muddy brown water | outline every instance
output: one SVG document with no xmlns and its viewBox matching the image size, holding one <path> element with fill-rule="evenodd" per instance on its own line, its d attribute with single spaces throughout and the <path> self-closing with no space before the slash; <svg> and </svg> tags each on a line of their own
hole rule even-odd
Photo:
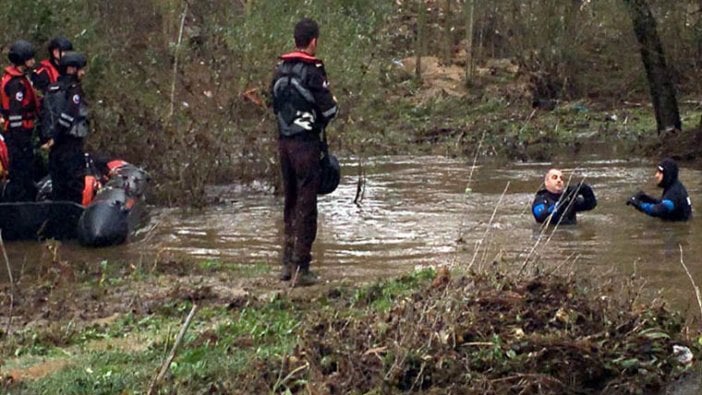
<svg viewBox="0 0 702 395">
<path fill-rule="evenodd" d="M 414 157 L 391 156 L 365 159 L 366 182 L 362 202 L 354 204 L 357 186 L 358 160 L 346 160 L 340 188 L 329 196 L 321 197 L 318 239 L 314 246 L 314 267 L 327 279 L 346 278 L 368 280 L 405 272 L 419 266 L 453 263 L 485 268 L 495 262 L 503 270 L 517 270 L 528 257 L 547 270 L 558 267 L 565 271 L 572 268 L 581 273 L 638 274 L 646 279 L 650 289 L 659 289 L 679 309 L 698 310 L 689 278 L 680 263 L 680 245 L 683 249 L 684 260 L 696 282 L 702 286 L 702 213 L 688 223 L 667 223 L 644 215 L 625 205 L 626 198 L 640 189 L 659 196 L 652 177 L 655 163 L 640 160 L 602 159 L 593 156 L 548 163 L 481 164 L 471 171 L 472 161 L 450 159 L 436 156 Z M 149 225 L 129 244 L 104 249 L 87 249 L 70 242 L 61 246 L 61 257 L 66 260 L 119 265 L 137 261 L 148 263 L 166 256 L 187 260 L 271 265 L 271 276 L 277 268 L 282 218 L 282 200 L 267 191 L 227 186 L 211 190 L 224 202 L 203 210 L 153 209 Z M 577 215 L 579 224 L 542 232 L 531 216 L 530 204 L 545 171 L 555 165 L 564 169 L 573 182 L 584 180 L 594 188 L 598 201 L 597 209 Z M 14 242 L 5 244 L 16 277 L 21 269 L 28 274 L 47 248 L 36 242 Z M 681 178 L 690 193 L 695 209 L 702 191 L 702 171 L 681 167 Z"/>
</svg>

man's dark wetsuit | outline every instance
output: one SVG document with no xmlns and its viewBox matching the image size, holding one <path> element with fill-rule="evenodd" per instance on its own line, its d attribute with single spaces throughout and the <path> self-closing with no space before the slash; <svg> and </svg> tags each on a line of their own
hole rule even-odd
<svg viewBox="0 0 702 395">
<path fill-rule="evenodd" d="M 595 208 L 597 204 L 596 198 L 590 186 L 584 183 L 577 186 L 570 186 L 561 194 L 556 194 L 544 189 L 538 191 L 532 205 L 532 213 L 538 223 L 543 223 L 552 215 L 550 224 L 558 224 L 567 225 L 576 223 L 576 213 L 578 212 L 591 210 Z"/>
<path fill-rule="evenodd" d="M 320 137 L 324 128 L 337 112 L 336 102 L 328 87 L 327 76 L 322 62 L 313 56 L 301 51 L 296 51 L 281 56 L 271 86 L 274 110 L 278 119 L 279 141 L 279 152 L 285 200 L 284 207 L 284 237 L 283 266 L 295 271 L 297 267 L 301 272 L 308 271 L 311 258 L 311 247 L 316 237 L 317 227 L 317 192 L 319 187 L 321 170 L 320 165 L 321 143 Z"/>
<path fill-rule="evenodd" d="M 663 180 L 657 185 L 663 189 L 662 197 L 658 199 L 642 192 L 640 192 L 630 198 L 626 203 L 632 205 L 640 211 L 648 215 L 670 221 L 688 221 L 692 216 L 692 208 L 690 198 L 685 188 L 678 178 L 678 166 L 672 159 L 664 159 L 658 166 L 658 170 L 662 170 L 663 176 Z"/>
</svg>

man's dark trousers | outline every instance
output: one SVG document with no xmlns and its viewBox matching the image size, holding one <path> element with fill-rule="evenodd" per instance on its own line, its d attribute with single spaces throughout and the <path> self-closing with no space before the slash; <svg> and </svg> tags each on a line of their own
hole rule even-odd
<svg viewBox="0 0 702 395">
<path fill-rule="evenodd" d="M 279 151 L 285 200 L 284 207 L 284 238 L 283 264 L 292 266 L 294 271 L 298 266 L 301 271 L 308 271 L 311 258 L 311 247 L 316 237 L 317 227 L 317 193 L 320 182 L 320 160 L 321 150 L 319 138 L 312 133 L 290 137 L 279 137 Z"/>
</svg>

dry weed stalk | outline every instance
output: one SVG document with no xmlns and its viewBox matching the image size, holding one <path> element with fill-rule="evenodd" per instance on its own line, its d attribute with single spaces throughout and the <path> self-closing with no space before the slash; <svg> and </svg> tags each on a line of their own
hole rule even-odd
<svg viewBox="0 0 702 395">
<path fill-rule="evenodd" d="M 580 257 L 580 255 L 575 252 L 573 252 L 564 260 L 554 268 L 545 274 L 548 276 L 550 276 L 561 269 L 561 268 L 567 264 L 572 260 L 572 264 L 575 265 L 575 264 Z"/>
<path fill-rule="evenodd" d="M 517 276 L 521 276 L 528 264 L 531 257 L 540 244 L 543 237 L 547 232 L 553 216 L 549 216 L 546 221 L 542 224 L 538 238 L 527 255 L 520 269 L 517 274 Z M 573 205 L 577 197 L 577 193 L 580 189 L 585 179 L 583 178 L 578 185 L 578 187 L 574 190 L 568 205 L 565 210 L 566 213 Z M 559 221 L 553 228 L 542 247 L 542 250 L 548 244 L 561 223 Z M 564 188 L 566 191 L 571 182 L 574 171 L 570 176 Z"/>
<path fill-rule="evenodd" d="M 8 316 L 8 320 L 5 332 L 8 337 L 10 333 L 11 324 L 13 317 L 14 304 L 15 292 L 15 284 L 12 272 L 10 263 L 4 243 L 2 235 L 2 229 L 0 229 L 0 248 L 2 249 L 3 257 L 5 262 L 9 280 L 10 284 L 10 300 Z"/>
<path fill-rule="evenodd" d="M 467 267 L 467 270 L 470 270 L 474 263 L 476 258 L 479 251 L 479 246 L 483 244 L 487 237 L 491 228 L 493 222 L 495 218 L 497 210 L 499 207 L 510 185 L 508 181 L 494 209 L 485 232 L 479 242 L 478 242 L 471 261 Z"/>
<path fill-rule="evenodd" d="M 170 107 L 168 116 L 169 122 L 172 117 L 174 113 L 175 103 L 175 94 L 176 88 L 177 74 L 179 55 L 183 34 L 185 21 L 188 9 L 188 4 L 186 1 L 184 8 L 181 18 L 178 39 L 176 45 L 174 57 L 173 68 L 173 73 L 171 87 Z"/>
<path fill-rule="evenodd" d="M 680 256 L 680 262 L 684 269 L 690 281 L 695 292 L 696 297 L 699 309 L 702 317 L 702 298 L 699 287 L 697 286 L 695 281 L 683 260 L 683 249 L 681 244 L 679 244 Z"/>
<path fill-rule="evenodd" d="M 584 177 L 583 180 L 581 180 L 576 188 L 573 192 L 570 199 L 569 203 L 566 207 L 565 212 L 567 212 L 572 207 L 576 200 L 577 196 L 577 194 L 582 186 L 582 185 L 584 181 Z M 556 230 L 560 224 L 560 221 L 554 228 L 544 244 L 543 243 L 542 249 L 546 247 L 552 238 L 555 233 Z M 569 182 L 570 184 L 570 180 L 569 178 Z"/>
<path fill-rule="evenodd" d="M 285 385 L 288 381 L 294 377 L 294 375 L 303 370 L 308 369 L 309 369 L 310 365 L 308 361 L 306 363 L 298 367 L 290 372 L 286 377 L 281 380 L 278 380 L 275 384 L 271 392 L 273 394 L 277 393 L 277 391 L 281 386 Z"/>
<path fill-rule="evenodd" d="M 175 356 L 178 349 L 182 343 L 185 335 L 198 307 L 198 304 L 194 304 L 184 323 L 183 324 L 170 353 L 162 365 L 158 374 L 150 384 L 147 393 L 149 395 L 156 393 L 159 384 L 165 376 Z"/>
<path fill-rule="evenodd" d="M 469 189 L 472 183 L 475 170 L 477 166 L 477 161 L 481 151 L 485 135 L 485 131 L 483 131 L 477 148 L 474 155 L 472 163 L 471 168 L 466 185 L 466 189 L 464 193 L 463 200 L 463 206 L 465 207 L 467 200 L 468 193 L 466 193 Z M 461 223 L 459 227 L 458 236 L 458 240 L 462 240 L 463 238 L 465 222 L 465 215 L 463 215 L 461 219 Z"/>
</svg>

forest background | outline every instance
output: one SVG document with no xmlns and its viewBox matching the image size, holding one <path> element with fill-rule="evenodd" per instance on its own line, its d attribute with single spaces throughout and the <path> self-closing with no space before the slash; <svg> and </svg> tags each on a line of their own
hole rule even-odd
<svg viewBox="0 0 702 395">
<path fill-rule="evenodd" d="M 145 167 L 157 182 L 153 201 L 163 204 L 205 204 L 207 185 L 263 180 L 265 185 L 277 185 L 274 118 L 266 105 L 268 87 L 277 56 L 293 48 L 292 27 L 304 15 L 319 20 L 321 30 L 319 57 L 324 59 L 342 114 L 329 129 L 332 150 L 357 159 L 376 154 L 427 153 L 473 156 L 478 145 L 485 155 L 512 160 L 548 159 L 559 152 L 575 152 L 591 141 L 615 141 L 639 147 L 645 139 L 659 141 L 645 73 L 627 5 L 639 2 L 652 11 L 681 109 L 684 134 L 696 129 L 700 121 L 700 65 L 702 61 L 702 0 L 675 1 L 581 0 L 420 0 L 326 0 L 235 1 L 131 0 L 98 1 L 80 0 L 5 0 L 0 11 L 0 44 L 3 55 L 13 41 L 22 37 L 37 45 L 37 59 L 45 58 L 47 41 L 57 34 L 67 35 L 89 58 L 89 71 L 85 84 L 92 111 L 93 134 L 88 138 L 91 150 L 109 153 Z"/>
</svg>

